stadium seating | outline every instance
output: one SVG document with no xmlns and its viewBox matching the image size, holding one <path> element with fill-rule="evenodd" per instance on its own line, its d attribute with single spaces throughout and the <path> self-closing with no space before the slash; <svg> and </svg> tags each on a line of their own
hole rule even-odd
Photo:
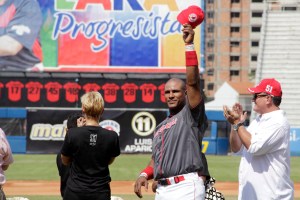
<svg viewBox="0 0 300 200">
<path fill-rule="evenodd" d="M 256 84 L 263 78 L 274 78 L 278 80 L 282 83 L 283 96 L 283 100 L 280 108 L 286 111 L 288 119 L 292 127 L 300 127 L 300 107 L 299 109 L 300 93 L 299 87 L 300 83 L 300 51 L 300 1 L 292 1 L 281 1 L 279 8 L 275 9 L 272 5 L 273 1 L 269 1 L 264 12 L 261 30 L 261 36 L 259 49 L 258 62 L 256 74 Z"/>
</svg>

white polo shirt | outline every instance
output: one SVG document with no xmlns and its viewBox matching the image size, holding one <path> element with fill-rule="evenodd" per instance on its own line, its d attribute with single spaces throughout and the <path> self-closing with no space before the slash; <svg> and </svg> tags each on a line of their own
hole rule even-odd
<svg viewBox="0 0 300 200">
<path fill-rule="evenodd" d="M 290 150 L 289 146 L 290 138 L 290 127 L 284 112 L 281 110 L 277 110 L 257 117 L 250 125 L 247 129 L 252 134 L 251 144 L 248 150 L 243 146 L 240 152 L 242 151 L 242 156 L 239 169 L 239 199 L 242 200 L 293 200 L 294 192 L 293 183 L 290 178 Z"/>
</svg>

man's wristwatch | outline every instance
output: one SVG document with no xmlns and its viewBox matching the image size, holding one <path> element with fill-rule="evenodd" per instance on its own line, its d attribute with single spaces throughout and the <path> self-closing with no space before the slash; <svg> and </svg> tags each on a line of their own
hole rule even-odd
<svg viewBox="0 0 300 200">
<path fill-rule="evenodd" d="M 244 125 L 244 123 L 242 122 L 240 122 L 236 124 L 233 124 L 233 129 L 234 131 L 238 131 L 239 127 Z"/>
</svg>

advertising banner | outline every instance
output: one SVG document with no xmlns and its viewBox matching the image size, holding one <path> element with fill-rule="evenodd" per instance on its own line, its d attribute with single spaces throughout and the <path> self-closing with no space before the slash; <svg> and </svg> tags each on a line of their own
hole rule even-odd
<svg viewBox="0 0 300 200">
<path fill-rule="evenodd" d="M 132 72 L 142 71 L 155 72 L 161 71 L 176 72 L 184 71 L 184 46 L 182 40 L 182 27 L 176 19 L 179 12 L 191 5 L 196 5 L 200 6 L 201 1 L 189 0 L 182 1 L 174 0 L 167 1 L 159 0 L 104 0 L 100 1 L 90 0 L 39 0 L 40 5 L 43 15 L 43 25 L 41 31 L 41 38 L 45 70 L 76 71 L 99 71 Z M 200 29 L 198 26 L 195 41 L 198 54 L 200 50 Z"/>
<path fill-rule="evenodd" d="M 153 132 L 156 126 L 167 117 L 167 109 L 105 109 L 104 113 L 99 124 L 104 128 L 117 132 L 119 136 L 121 152 L 130 154 L 139 153 L 152 153 L 152 146 Z M 66 133 L 66 122 L 68 116 L 73 113 L 82 111 L 79 109 L 57 108 L 58 109 L 27 108 L 27 125 L 26 148 L 26 153 L 57 153 L 60 149 Z M 209 137 L 204 137 L 202 143 L 202 151 L 207 154 L 227 154 L 228 150 L 228 139 L 224 138 L 217 138 L 213 136 Z M 207 131 L 216 133 L 216 127 L 212 126 Z"/>
<path fill-rule="evenodd" d="M 121 110 L 105 109 L 103 116 L 100 121 L 100 126 L 107 129 L 113 130 L 119 134 L 121 153 L 152 153 L 152 140 L 154 128 L 167 116 L 167 110 Z M 78 109 L 39 109 L 29 108 L 27 116 L 27 138 L 26 153 L 55 153 L 59 152 L 65 136 L 66 119 L 70 114 L 81 111 Z"/>
<path fill-rule="evenodd" d="M 5 36 L 6 41 L 1 41 L 2 48 L 6 50 L 2 52 L 0 62 L 0 71 L 39 71 L 112 72 L 183 72 L 185 68 L 184 49 L 184 44 L 182 40 L 182 26 L 177 20 L 178 13 L 192 5 L 201 7 L 201 1 L 197 0 L 82 0 L 39 0 L 35 1 L 29 0 L 14 0 L 0 6 L 0 36 Z M 197 26 L 194 43 L 199 56 L 200 54 L 201 26 Z M 11 48 L 4 48 L 12 44 L 22 49 Z"/>
</svg>

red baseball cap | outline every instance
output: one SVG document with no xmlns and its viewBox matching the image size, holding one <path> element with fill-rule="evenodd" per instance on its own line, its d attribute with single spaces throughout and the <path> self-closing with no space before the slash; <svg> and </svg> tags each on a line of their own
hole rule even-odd
<svg viewBox="0 0 300 200">
<path fill-rule="evenodd" d="M 282 92 L 280 83 L 276 80 L 273 78 L 271 79 L 264 79 L 256 86 L 252 88 L 248 88 L 248 90 L 249 92 L 254 94 L 255 93 L 265 93 L 269 94 L 273 96 L 281 97 L 282 96 Z"/>
<path fill-rule="evenodd" d="M 204 19 L 204 13 L 202 9 L 200 7 L 196 6 L 189 6 L 188 8 L 183 10 L 178 14 L 177 19 L 182 25 L 185 24 L 190 24 L 194 30 L 199 24 L 201 24 Z"/>
</svg>

